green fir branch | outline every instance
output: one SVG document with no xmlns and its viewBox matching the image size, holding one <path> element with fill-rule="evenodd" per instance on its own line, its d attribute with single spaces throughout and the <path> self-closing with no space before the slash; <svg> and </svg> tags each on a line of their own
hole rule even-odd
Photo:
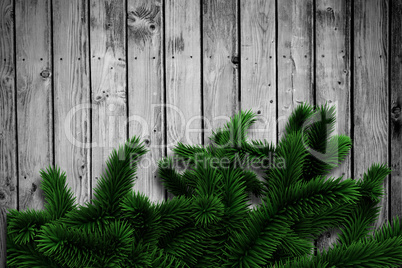
<svg viewBox="0 0 402 268">
<path fill-rule="evenodd" d="M 61 172 L 59 168 L 49 167 L 45 171 L 41 170 L 40 174 L 43 180 L 40 186 L 44 192 L 45 198 L 45 208 L 52 217 L 53 220 L 58 219 L 63 216 L 69 211 L 76 209 L 76 205 L 74 204 L 76 199 L 73 195 L 72 190 L 67 188 L 66 180 L 66 176 L 65 172 Z"/>
<path fill-rule="evenodd" d="M 105 171 L 101 176 L 96 187 L 93 189 L 95 199 L 93 201 L 94 205 L 107 211 L 109 215 L 118 216 L 119 210 L 119 203 L 124 196 L 133 188 L 137 166 L 137 162 L 141 156 L 147 152 L 143 143 L 140 143 L 140 138 L 134 137 L 123 146 L 121 146 L 118 150 L 114 150 L 106 163 L 107 167 Z"/>
<path fill-rule="evenodd" d="M 370 167 L 361 180 L 325 177 L 345 159 L 351 148 L 351 138 L 341 135 L 332 135 L 335 124 L 335 108 L 327 104 L 317 107 L 302 103 L 293 111 L 285 127 L 285 133 L 276 146 L 267 141 L 249 140 L 246 133 L 257 118 L 251 111 L 241 111 L 210 137 L 212 143 L 206 146 L 178 144 L 173 150 L 174 155 L 158 162 L 158 174 L 166 189 L 175 196 L 169 200 L 154 203 L 143 194 L 133 190 L 138 161 L 147 151 L 139 138 L 134 137 L 112 152 L 107 162 L 107 167 L 94 190 L 94 201 L 77 207 L 71 190 L 67 188 L 65 174 L 55 167 L 41 172 L 46 203 L 45 211 L 28 210 L 24 212 L 9 209 L 7 233 L 7 250 L 9 267 L 215 267 L 394 267 L 402 264 L 402 229 L 398 218 L 369 234 L 380 211 L 378 205 L 383 195 L 383 181 L 391 172 L 385 165 L 376 164 Z M 341 228 L 342 233 L 333 248 L 313 256 L 313 239 L 330 228 Z M 262 198 L 262 204 L 249 208 L 250 193 Z M 257 176 L 262 171 L 264 175 L 262 183 Z"/>
</svg>

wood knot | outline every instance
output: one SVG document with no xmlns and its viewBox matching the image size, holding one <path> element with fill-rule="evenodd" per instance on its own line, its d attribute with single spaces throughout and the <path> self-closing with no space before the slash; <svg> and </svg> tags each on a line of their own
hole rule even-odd
<svg viewBox="0 0 402 268">
<path fill-rule="evenodd" d="M 94 99 L 95 102 L 99 102 L 103 100 L 101 99 L 105 98 L 101 95 L 97 95 Z"/>
<path fill-rule="evenodd" d="M 235 65 L 239 64 L 240 60 L 238 56 L 232 56 L 231 60 L 233 64 L 237 64 Z"/>
<path fill-rule="evenodd" d="M 32 192 L 35 192 L 37 189 L 37 185 L 33 183 L 32 184 Z"/>
<path fill-rule="evenodd" d="M 328 7 L 326 10 L 328 11 L 326 12 L 331 12 L 332 13 L 333 12 L 333 8 L 332 7 Z"/>
<path fill-rule="evenodd" d="M 128 23 L 131 24 L 136 22 L 136 16 L 134 11 L 130 11 L 129 13 L 128 11 L 127 17 Z"/>
<path fill-rule="evenodd" d="M 395 119 L 399 118 L 401 112 L 401 108 L 398 106 L 394 106 L 391 111 L 392 115 L 394 116 L 391 116 Z"/>
<path fill-rule="evenodd" d="M 155 5 L 147 6 L 149 5 L 143 5 L 139 7 L 134 11 L 129 11 L 127 15 L 127 24 L 129 28 L 128 35 L 134 40 L 136 44 L 143 46 L 152 39 L 152 36 L 158 32 L 158 26 L 160 22 L 160 7 Z"/>
<path fill-rule="evenodd" d="M 40 73 L 40 74 L 42 78 L 48 78 L 52 75 L 51 74 L 50 70 L 46 69 L 44 70 Z"/>
<path fill-rule="evenodd" d="M 12 77 L 6 76 L 2 79 L 3 86 L 4 85 L 6 87 L 12 86 L 10 85 L 14 82 L 13 81 Z"/>
<path fill-rule="evenodd" d="M 328 238 L 332 237 L 331 236 L 330 232 L 327 232 L 326 237 Z"/>
<path fill-rule="evenodd" d="M 1 190 L 0 192 L 0 200 L 4 200 L 5 199 L 5 195 Z"/>
</svg>

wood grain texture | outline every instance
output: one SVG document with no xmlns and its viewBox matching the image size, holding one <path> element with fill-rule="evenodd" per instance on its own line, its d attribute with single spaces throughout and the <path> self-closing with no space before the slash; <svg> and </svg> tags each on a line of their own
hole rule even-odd
<svg viewBox="0 0 402 268">
<path fill-rule="evenodd" d="M 54 101 L 55 143 L 55 162 L 61 169 L 66 171 L 68 185 L 72 190 L 77 198 L 76 203 L 83 205 L 90 200 L 90 189 L 89 185 L 90 173 L 90 151 L 89 147 L 90 139 L 90 99 L 89 76 L 88 33 L 88 8 L 87 1 L 83 0 L 73 0 L 69 1 L 59 0 L 53 1 L 53 18 L 54 84 Z"/>
<path fill-rule="evenodd" d="M 354 101 L 354 174 L 355 179 L 361 179 L 363 175 L 371 165 L 375 163 L 388 164 L 388 119 L 389 113 L 388 96 L 388 25 L 389 3 L 385 0 L 360 0 L 354 2 Z M 380 215 L 375 227 L 380 227 L 387 219 L 388 209 L 388 179 L 384 180 L 384 195 L 380 204 L 381 208 Z"/>
<path fill-rule="evenodd" d="M 402 82 L 402 48 L 401 44 L 402 36 L 402 0 L 392 0 L 391 3 L 390 9 L 392 13 L 391 18 L 391 50 L 390 54 L 391 68 L 390 72 L 391 86 L 391 105 L 390 109 L 391 115 L 391 157 L 391 167 L 392 171 L 391 176 L 390 190 L 391 194 L 391 220 L 393 217 L 397 217 L 401 218 L 402 214 L 402 120 L 401 114 L 402 102 L 402 92 L 401 88 Z"/>
<path fill-rule="evenodd" d="M 238 93 L 239 85 L 238 65 L 240 65 L 238 47 L 238 27 L 237 22 L 238 12 L 237 1 L 227 0 L 204 0 L 202 8 L 203 16 L 203 74 L 204 134 L 204 143 L 207 144 L 211 135 L 211 130 L 216 130 L 217 127 L 222 127 L 239 109 Z"/>
<path fill-rule="evenodd" d="M 241 35 L 240 42 L 241 43 L 240 50 L 241 73 L 240 77 L 241 93 L 241 109 L 245 111 L 251 109 L 257 116 L 257 120 L 254 124 L 248 131 L 248 138 L 256 140 L 266 140 L 270 142 L 276 143 L 277 130 L 276 117 L 276 50 L 276 22 L 275 1 L 271 0 L 267 1 L 263 0 L 253 1 L 242 0 L 240 3 L 240 31 Z M 251 195 L 251 209 L 262 201 Z M 252 170 L 262 179 L 264 173 L 259 170 Z"/>
<path fill-rule="evenodd" d="M 17 209 L 17 151 L 16 128 L 15 84 L 14 39 L 14 21 L 13 0 L 0 1 L 0 207 Z"/>
<path fill-rule="evenodd" d="M 351 119 L 350 94 L 351 96 L 350 77 L 350 29 L 351 7 L 350 1 L 344 0 L 320 0 L 316 2 L 316 18 L 315 22 L 316 28 L 316 97 L 317 105 L 322 105 L 326 103 L 332 106 L 335 106 L 337 118 L 334 134 L 340 134 L 350 136 Z M 330 230 L 318 239 L 317 244 L 319 250 L 326 249 L 336 241 L 339 230 Z M 346 178 L 351 178 L 351 153 L 341 165 L 328 175 L 330 176 L 337 177 L 343 176 Z"/>
<path fill-rule="evenodd" d="M 296 106 L 304 102 L 314 104 L 313 75 L 314 75 L 313 64 L 314 57 L 313 30 L 313 0 L 283 0 L 277 1 L 278 7 L 278 23 L 277 27 L 278 31 L 277 60 L 278 76 L 277 87 L 278 91 L 277 98 L 277 107 L 278 113 L 277 124 L 278 128 L 277 131 L 279 140 L 283 136 L 285 127 L 289 116 Z"/>
<path fill-rule="evenodd" d="M 267 141 L 276 143 L 276 72 L 275 39 L 276 35 L 275 30 L 275 1 L 271 0 L 267 1 L 263 0 L 253 1 L 242 0 L 240 5 L 241 45 L 241 110 L 247 110 L 251 109 L 257 116 L 257 121 L 248 132 L 251 139 L 266 139 Z"/>
<path fill-rule="evenodd" d="M 128 26 L 127 32 L 128 38 L 128 46 L 127 50 L 128 64 L 129 136 L 140 136 L 150 151 L 139 161 L 138 178 L 136 182 L 135 189 L 146 194 L 153 201 L 163 200 L 165 196 L 160 180 L 157 179 L 157 162 L 163 157 L 163 149 L 164 131 L 162 119 L 163 113 L 163 106 L 162 61 L 161 36 L 162 32 L 162 4 L 160 0 L 154 0 L 150 1 L 146 0 L 137 1 L 133 0 L 128 0 L 127 20 Z"/>
<path fill-rule="evenodd" d="M 313 84 L 313 60 L 314 55 L 313 34 L 313 0 L 280 0 L 278 4 L 278 57 L 277 61 L 278 69 L 278 138 L 282 137 L 285 125 L 289 116 L 296 106 L 304 102 L 312 104 L 314 99 Z"/>
<path fill-rule="evenodd" d="M 0 268 L 6 268 L 7 254 L 6 246 L 7 242 L 7 211 L 5 207 L 0 207 Z"/>
<path fill-rule="evenodd" d="M 91 43 L 90 51 L 91 65 L 91 90 L 93 107 L 92 112 L 92 134 L 93 142 L 96 143 L 92 149 L 92 186 L 96 187 L 98 179 L 106 168 L 106 161 L 112 151 L 127 140 L 127 130 L 126 121 L 127 117 L 126 78 L 126 18 L 125 1 L 121 0 L 108 0 L 103 2 L 92 0 L 90 2 L 90 35 Z"/>
<path fill-rule="evenodd" d="M 201 60 L 201 26 L 200 22 L 201 10 L 201 6 L 198 1 L 176 0 L 166 0 L 165 15 L 166 73 L 166 124 L 167 146 L 167 155 L 173 155 L 171 150 L 179 142 L 186 144 L 202 144 L 202 125 Z M 168 194 L 168 198 L 174 197 Z"/>
<path fill-rule="evenodd" d="M 177 0 L 170 0 L 166 2 L 165 14 L 166 60 L 166 93 L 167 113 L 166 117 L 167 133 L 168 156 L 171 148 L 175 146 L 179 142 L 186 144 L 201 144 L 202 133 L 201 106 L 201 45 L 200 18 L 201 12 L 200 5 L 197 1 Z"/>
<path fill-rule="evenodd" d="M 16 20 L 16 50 L 17 66 L 16 70 L 17 86 L 17 106 L 18 140 L 19 178 L 19 206 L 20 210 L 33 209 L 44 209 L 44 193 L 40 187 L 42 179 L 39 172 L 52 164 L 53 160 L 52 84 L 51 77 L 51 29 L 50 20 L 51 16 L 50 1 L 33 1 L 17 0 L 15 8 Z"/>
</svg>

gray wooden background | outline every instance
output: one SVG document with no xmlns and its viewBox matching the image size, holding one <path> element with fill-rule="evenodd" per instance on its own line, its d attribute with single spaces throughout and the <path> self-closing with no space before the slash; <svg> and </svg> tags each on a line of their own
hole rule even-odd
<svg viewBox="0 0 402 268">
<path fill-rule="evenodd" d="M 259 118 L 251 137 L 275 142 L 281 137 L 286 119 L 298 103 L 322 104 L 326 102 L 337 107 L 337 133 L 352 136 L 354 146 L 351 155 L 333 175 L 360 178 L 372 163 L 386 163 L 394 170 L 385 183 L 385 195 L 378 225 L 396 215 L 400 215 L 402 210 L 401 159 L 402 45 L 402 0 L 156 0 L 0 0 L 0 207 L 24 210 L 28 208 L 43 209 L 44 201 L 39 170 L 55 163 L 67 173 L 69 186 L 73 189 L 79 205 L 91 200 L 92 190 L 105 167 L 104 162 L 112 149 L 134 135 L 141 135 L 150 150 L 141 166 L 135 188 L 145 193 L 153 200 L 163 200 L 167 196 L 156 177 L 156 161 L 170 153 L 171 145 L 179 141 L 186 143 L 207 143 L 212 129 L 221 125 L 232 115 L 241 109 L 252 109 Z"/>
</svg>

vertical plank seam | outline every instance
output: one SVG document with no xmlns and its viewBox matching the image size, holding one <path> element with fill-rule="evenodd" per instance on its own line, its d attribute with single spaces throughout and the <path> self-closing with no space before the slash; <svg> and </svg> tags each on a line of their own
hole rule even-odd
<svg viewBox="0 0 402 268">
<path fill-rule="evenodd" d="M 352 7 L 353 3 L 351 1 L 345 0 L 345 6 L 346 4 L 345 10 L 346 14 L 345 15 L 345 27 L 347 27 L 345 30 L 346 39 L 345 42 L 345 48 L 348 52 L 347 62 L 345 64 L 345 69 L 348 73 L 347 72 L 345 78 L 348 82 L 349 88 L 348 86 L 349 93 L 348 100 L 349 102 L 347 108 L 350 111 L 352 110 L 353 97 L 351 94 L 352 88 L 352 83 L 351 78 L 353 71 L 351 68 L 351 64 L 353 55 L 351 54 L 352 46 L 353 46 L 352 39 L 353 39 L 352 34 L 352 30 L 351 28 L 353 23 L 351 19 L 352 15 Z M 351 131 L 351 129 L 353 114 L 349 113 L 348 115 L 349 125 L 347 125 L 347 130 Z M 350 178 L 354 179 L 353 178 L 351 171 L 353 168 L 351 165 L 351 161 L 349 163 Z M 350 154 L 350 161 L 352 157 L 354 156 Z M 353 150 L 353 142 L 352 144 L 351 150 Z M 352 139 L 352 136 L 349 137 Z M 352 151 L 349 152 L 352 154 Z"/>
<path fill-rule="evenodd" d="M 391 32 L 392 12 L 392 0 L 389 0 L 388 5 L 388 14 L 387 18 L 388 18 L 387 24 L 388 32 L 387 36 L 388 48 L 388 82 L 387 80 L 388 88 L 388 145 L 388 166 L 392 168 L 392 157 L 391 144 L 392 140 L 391 131 L 392 130 L 391 125 L 392 120 L 391 115 L 391 96 L 392 92 L 391 85 L 392 87 L 391 79 L 392 69 L 391 71 L 392 66 L 391 62 L 392 56 L 391 58 L 392 53 L 391 38 L 392 30 Z M 392 173 L 388 177 L 388 216 L 388 222 L 392 221 L 392 213 L 391 209 L 392 203 L 391 201 L 392 195 L 391 187 L 392 183 Z"/>
<path fill-rule="evenodd" d="M 55 166 L 55 101 L 54 72 L 54 51 L 53 30 L 53 0 L 49 0 L 50 2 L 50 11 L 49 9 L 50 15 L 50 54 L 51 60 L 50 58 L 51 66 L 51 98 L 52 102 L 51 106 L 52 112 L 52 123 L 51 121 L 52 127 L 52 164 L 54 168 Z"/>
<path fill-rule="evenodd" d="M 317 54 L 316 43 L 316 3 L 317 5 L 316 0 L 313 0 L 313 4 L 312 11 L 313 12 L 312 17 L 312 24 L 313 28 L 312 35 L 313 35 L 312 40 L 313 44 L 312 45 L 312 49 L 313 65 L 312 76 L 313 82 L 312 80 L 313 86 L 312 84 L 313 98 L 313 102 L 314 108 L 317 104 L 317 96 L 316 75 L 316 71 L 317 57 L 316 52 Z M 318 238 L 314 239 L 314 256 L 317 256 L 317 254 Z"/>
<path fill-rule="evenodd" d="M 128 0 L 124 0 L 125 24 L 125 29 L 126 33 L 125 38 L 125 64 L 126 70 L 125 68 L 126 76 L 125 78 L 126 82 L 126 90 L 125 94 L 126 98 L 125 105 L 126 103 L 126 123 L 125 121 L 126 129 L 126 140 L 130 139 L 129 132 L 129 67 L 128 60 L 129 62 L 128 53 L 128 37 L 129 35 L 127 18 L 128 16 Z"/>
<path fill-rule="evenodd" d="M 317 104 L 317 95 L 316 76 L 317 55 L 316 42 L 316 4 L 317 6 L 316 0 L 313 0 L 313 4 L 312 13 L 313 11 L 312 18 L 312 25 L 313 29 L 312 34 L 313 35 L 312 42 L 312 48 L 313 64 L 312 77 L 313 83 L 312 87 L 313 95 L 313 105 L 316 106 Z"/>
<path fill-rule="evenodd" d="M 278 0 L 275 0 L 275 56 L 275 100 L 276 106 L 275 111 L 276 139 L 276 143 L 280 142 L 279 141 L 279 133 L 278 114 L 278 104 L 279 106 L 278 95 L 278 41 L 279 43 L 278 36 Z"/>
<path fill-rule="evenodd" d="M 166 0 L 162 0 L 161 19 L 162 28 L 161 41 L 161 61 L 162 67 L 161 74 L 162 76 L 161 81 L 162 85 L 161 85 L 163 93 L 162 95 L 163 105 L 163 112 L 164 116 L 162 118 L 164 119 L 162 123 L 163 125 L 163 142 L 164 144 L 163 149 L 163 153 L 162 157 L 167 157 L 167 107 L 166 109 L 167 103 L 167 97 L 166 74 L 166 46 L 165 42 L 166 38 Z M 164 190 L 164 200 L 167 201 L 168 199 L 168 192 L 166 188 Z"/>
<path fill-rule="evenodd" d="M 205 145 L 204 140 L 205 136 L 205 132 L 204 111 L 204 85 L 203 74 L 204 70 L 203 61 L 204 63 L 203 56 L 204 49 L 203 44 L 203 0 L 201 0 L 200 3 L 200 22 L 199 26 L 200 36 L 200 83 L 200 89 L 201 99 L 200 97 L 201 103 L 201 129 L 202 127 L 201 136 L 201 143 L 203 146 Z"/>
<path fill-rule="evenodd" d="M 238 87 L 237 91 L 238 95 L 238 105 L 239 111 L 237 112 L 240 112 L 242 108 L 241 105 L 241 0 L 237 0 L 237 21 L 236 19 L 237 27 L 237 42 L 238 52 L 237 50 L 238 56 L 237 72 L 238 78 Z"/>
<path fill-rule="evenodd" d="M 87 11 L 88 21 L 87 25 L 88 33 L 88 40 L 87 44 L 88 48 L 88 61 L 89 95 L 89 100 L 90 104 L 89 115 L 89 144 L 91 144 L 88 149 L 89 149 L 89 152 L 87 152 L 89 155 L 89 162 L 87 166 L 88 173 L 89 187 L 90 189 L 89 194 L 89 198 L 91 205 L 92 203 L 92 193 L 93 195 L 92 186 L 92 163 L 93 158 L 92 155 L 92 137 L 93 139 L 92 130 L 93 132 L 92 107 L 92 74 L 91 69 L 92 71 L 91 58 L 91 23 L 91 15 L 90 11 L 91 9 L 91 5 L 90 0 L 86 0 L 87 4 Z"/>
<path fill-rule="evenodd" d="M 15 13 L 16 7 L 16 0 L 13 0 L 13 33 L 13 42 L 14 56 L 13 54 L 14 62 L 14 105 L 15 129 L 15 133 L 16 155 L 15 153 L 16 174 L 17 188 L 16 186 L 17 192 L 17 209 L 19 212 L 19 196 L 20 192 L 19 185 L 19 157 L 18 150 L 19 152 L 18 133 L 18 127 L 17 106 L 17 63 L 16 42 L 16 11 Z"/>
<path fill-rule="evenodd" d="M 354 48 L 355 40 L 354 30 L 355 26 L 354 24 L 355 22 L 354 13 L 355 7 L 355 3 L 353 1 L 350 8 L 351 9 L 350 16 L 351 16 L 350 21 L 350 67 L 349 71 L 350 77 L 350 123 L 351 121 L 350 128 L 350 134 L 352 142 L 352 145 L 350 153 L 351 157 L 350 166 L 351 174 L 351 178 L 354 180 L 355 173 L 354 168 L 355 167 L 354 160 L 354 147 L 353 145 L 355 140 L 354 121 L 355 123 L 354 114 L 354 91 L 355 87 L 354 83 L 355 69 L 354 67 L 355 63 L 354 55 L 355 57 L 355 46 Z"/>
</svg>

